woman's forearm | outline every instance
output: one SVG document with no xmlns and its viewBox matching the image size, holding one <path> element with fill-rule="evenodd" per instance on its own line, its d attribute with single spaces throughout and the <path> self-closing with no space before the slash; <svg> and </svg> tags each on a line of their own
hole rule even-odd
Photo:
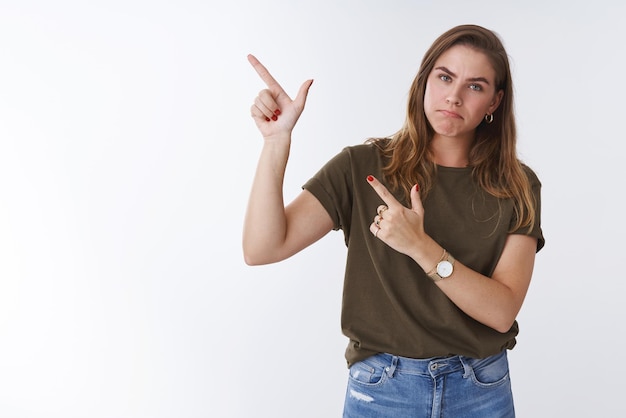
<svg viewBox="0 0 626 418">
<path fill-rule="evenodd" d="M 289 135 L 277 138 L 266 138 L 261 153 L 250 193 L 243 229 L 243 250 L 246 263 L 251 264 L 261 264 L 284 244 L 287 227 L 283 194 L 283 185 L 285 172 L 288 159 L 291 139 Z"/>
</svg>

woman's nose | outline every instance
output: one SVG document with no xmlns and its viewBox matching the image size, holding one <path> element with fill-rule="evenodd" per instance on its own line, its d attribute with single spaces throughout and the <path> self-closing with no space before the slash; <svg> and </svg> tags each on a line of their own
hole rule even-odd
<svg viewBox="0 0 626 418">
<path fill-rule="evenodd" d="M 455 105 L 456 106 L 460 106 L 462 103 L 461 95 L 458 93 L 460 93 L 457 88 L 450 88 L 446 97 L 446 103 Z"/>
</svg>

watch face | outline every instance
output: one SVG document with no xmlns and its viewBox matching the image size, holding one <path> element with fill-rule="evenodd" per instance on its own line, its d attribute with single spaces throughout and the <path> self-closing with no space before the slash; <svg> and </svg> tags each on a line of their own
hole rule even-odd
<svg viewBox="0 0 626 418">
<path fill-rule="evenodd" d="M 453 270 L 453 266 L 449 261 L 445 260 L 440 262 L 437 266 L 437 273 L 440 277 L 445 278 L 449 277 L 452 274 Z"/>
</svg>

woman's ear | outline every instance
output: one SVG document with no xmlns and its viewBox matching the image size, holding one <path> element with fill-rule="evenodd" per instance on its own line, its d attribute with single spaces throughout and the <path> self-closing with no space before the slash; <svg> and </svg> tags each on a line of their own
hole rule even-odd
<svg viewBox="0 0 626 418">
<path fill-rule="evenodd" d="M 491 104 L 487 113 L 489 114 L 493 114 L 500 104 L 504 94 L 504 90 L 499 90 L 495 95 L 492 104 Z"/>
</svg>

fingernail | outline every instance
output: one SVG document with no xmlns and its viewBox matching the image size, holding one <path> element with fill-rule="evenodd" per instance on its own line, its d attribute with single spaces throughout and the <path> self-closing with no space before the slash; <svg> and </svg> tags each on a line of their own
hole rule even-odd
<svg viewBox="0 0 626 418">
<path fill-rule="evenodd" d="M 374 180 L 374 177 L 370 175 L 368 175 L 367 178 L 368 181 L 371 182 Z"/>
<path fill-rule="evenodd" d="M 274 115 L 270 118 L 274 121 L 277 121 L 278 117 L 275 115 Z"/>
<path fill-rule="evenodd" d="M 266 117 L 265 119 L 268 123 L 270 120 L 270 118 Z"/>
<path fill-rule="evenodd" d="M 417 184 L 415 185 L 415 189 L 418 193 L 420 189 L 419 190 L 419 185 Z"/>
<path fill-rule="evenodd" d="M 274 112 L 275 116 L 276 114 L 277 116 L 281 114 L 281 113 L 280 109 L 276 109 Z"/>
</svg>

